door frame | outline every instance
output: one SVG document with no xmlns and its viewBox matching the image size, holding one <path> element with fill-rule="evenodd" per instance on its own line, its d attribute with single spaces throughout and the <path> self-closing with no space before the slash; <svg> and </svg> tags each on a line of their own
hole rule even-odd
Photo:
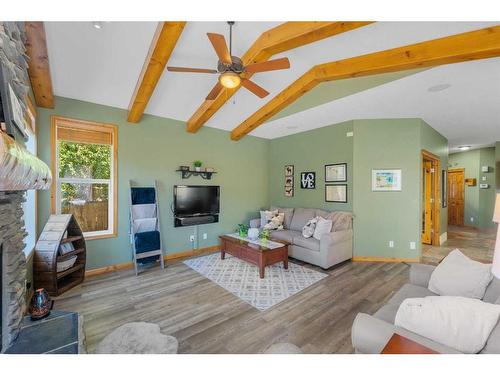
<svg viewBox="0 0 500 375">
<path fill-rule="evenodd" d="M 453 224 L 457 226 L 463 227 L 467 226 L 465 223 L 465 168 L 449 168 L 447 171 L 447 177 L 449 173 L 458 172 L 456 173 L 461 172 L 463 175 L 464 184 L 463 195 L 463 217 L 462 224 L 456 225 L 458 224 Z M 447 194 L 449 194 L 449 188 L 447 185 Z M 449 200 L 447 196 L 447 198 L 449 204 Z"/>
<path fill-rule="evenodd" d="M 441 204 L 441 186 L 440 182 L 441 176 L 441 162 L 438 156 L 426 150 L 421 150 L 421 163 L 420 170 L 422 171 L 423 160 L 426 160 L 431 162 L 433 170 L 432 177 L 433 186 L 431 192 L 432 204 L 431 202 L 432 222 L 431 246 L 440 246 L 440 236 Z M 422 199 L 422 194 L 420 194 L 420 198 Z M 419 219 L 421 223 L 421 215 Z"/>
</svg>

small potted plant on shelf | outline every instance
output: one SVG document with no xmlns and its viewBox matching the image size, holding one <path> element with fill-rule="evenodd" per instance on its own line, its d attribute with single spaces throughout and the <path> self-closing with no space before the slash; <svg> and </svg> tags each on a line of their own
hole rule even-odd
<svg viewBox="0 0 500 375">
<path fill-rule="evenodd" d="M 195 169 L 195 171 L 199 172 L 201 171 L 202 161 L 197 160 L 193 162 L 193 165 Z"/>
</svg>

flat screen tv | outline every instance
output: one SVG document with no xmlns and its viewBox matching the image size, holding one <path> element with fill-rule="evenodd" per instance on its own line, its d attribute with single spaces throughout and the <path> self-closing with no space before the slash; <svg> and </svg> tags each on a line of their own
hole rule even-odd
<svg viewBox="0 0 500 375">
<path fill-rule="evenodd" d="M 219 203 L 220 197 L 220 186 L 197 186 L 175 185 L 174 188 L 174 213 L 175 217 L 191 217 L 209 215 L 218 215 L 220 207 Z"/>
</svg>

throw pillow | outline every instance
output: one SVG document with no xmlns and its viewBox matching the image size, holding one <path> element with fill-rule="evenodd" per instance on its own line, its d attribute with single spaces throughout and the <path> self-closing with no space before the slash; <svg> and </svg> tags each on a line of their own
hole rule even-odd
<svg viewBox="0 0 500 375">
<path fill-rule="evenodd" d="M 422 298 L 409 298 L 404 300 L 398 309 L 395 319 L 395 325 L 403 328 L 439 343 L 450 347 L 464 353 L 477 353 L 483 349 L 500 316 L 500 306 L 469 298 L 445 296 L 430 296 Z"/>
<path fill-rule="evenodd" d="M 278 210 L 274 210 L 270 211 L 271 210 L 267 210 L 263 211 L 260 211 L 261 221 L 261 223 L 260 227 L 263 228 L 272 218 L 278 214 Z"/>
<path fill-rule="evenodd" d="M 314 231 L 313 237 L 319 241 L 322 235 L 330 232 L 332 227 L 332 220 L 328 220 L 321 217 L 317 217 L 317 222 L 316 227 Z"/>
<path fill-rule="evenodd" d="M 491 271 L 491 264 L 484 264 L 470 259 L 457 249 L 455 249 L 445 257 L 433 272 L 430 278 L 428 289 L 434 293 L 444 296 L 460 296 L 464 297 L 482 299 L 489 284 L 493 278 Z"/>
<path fill-rule="evenodd" d="M 310 219 L 302 229 L 302 233 L 303 237 L 308 238 L 312 237 L 314 233 L 317 221 L 317 218 L 312 218 L 314 219 Z"/>
<path fill-rule="evenodd" d="M 274 216 L 264 225 L 263 229 L 276 230 L 283 230 L 284 213 L 279 213 Z"/>
</svg>

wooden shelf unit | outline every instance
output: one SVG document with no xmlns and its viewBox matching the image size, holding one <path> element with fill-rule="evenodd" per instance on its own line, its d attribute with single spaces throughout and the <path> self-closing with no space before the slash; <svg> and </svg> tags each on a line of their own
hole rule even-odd
<svg viewBox="0 0 500 375">
<path fill-rule="evenodd" d="M 70 214 L 63 214 L 61 215 L 51 215 L 40 236 L 36 245 L 33 266 L 33 272 L 35 288 L 44 288 L 51 296 L 57 296 L 83 282 L 85 273 L 86 255 L 86 244 L 81 230 L 74 216 Z M 57 263 L 68 259 L 75 255 L 77 256 L 75 264 L 70 268 L 64 271 L 57 272 Z M 63 255 L 59 255 L 59 249 L 61 244 L 72 242 L 74 250 Z"/>
</svg>

